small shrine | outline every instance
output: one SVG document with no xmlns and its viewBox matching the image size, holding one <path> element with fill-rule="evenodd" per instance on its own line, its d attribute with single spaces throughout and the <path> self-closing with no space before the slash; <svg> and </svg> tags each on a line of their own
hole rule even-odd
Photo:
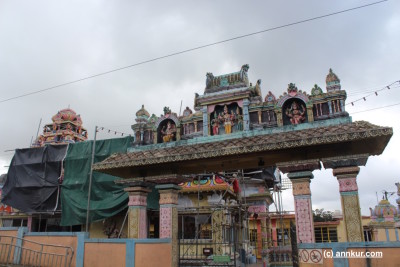
<svg viewBox="0 0 400 267">
<path fill-rule="evenodd" d="M 391 204 L 388 199 L 388 194 L 393 195 L 395 192 L 390 192 L 384 191 L 382 200 L 376 205 L 374 209 L 370 208 L 371 216 L 371 221 L 369 224 L 373 234 L 373 241 L 399 241 L 399 231 L 400 225 L 399 208 Z M 400 188 L 400 186 L 397 182 L 396 185 Z M 400 203 L 400 198 L 396 201 Z M 400 196 L 400 189 L 398 192 Z"/>
<path fill-rule="evenodd" d="M 87 130 L 82 127 L 82 122 L 81 118 L 79 114 L 77 115 L 75 111 L 69 108 L 61 110 L 56 114 L 52 117 L 52 123 L 46 124 L 43 128 L 43 133 L 35 141 L 32 145 L 32 147 L 39 147 L 43 146 L 47 144 L 65 144 L 79 142 L 87 140 Z"/>
</svg>

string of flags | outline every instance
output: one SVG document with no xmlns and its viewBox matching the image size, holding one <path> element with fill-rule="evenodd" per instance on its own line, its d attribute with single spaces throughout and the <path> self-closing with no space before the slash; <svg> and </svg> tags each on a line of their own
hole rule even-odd
<svg viewBox="0 0 400 267">
<path fill-rule="evenodd" d="M 400 80 L 398 80 L 386 86 L 381 89 L 377 90 L 372 93 L 369 94 L 365 96 L 350 102 L 350 103 L 345 104 L 347 105 L 352 104 L 350 105 L 354 106 L 354 103 L 362 100 L 366 101 L 366 97 L 367 98 L 373 95 L 378 96 L 378 92 L 385 90 L 389 90 L 398 87 L 394 87 L 394 84 L 395 86 L 397 82 L 400 86 Z"/>
<path fill-rule="evenodd" d="M 105 133 L 117 135 L 121 135 L 122 137 L 125 136 L 131 136 L 131 134 L 129 134 L 125 133 L 110 129 L 108 129 L 104 127 L 97 127 L 97 132 L 102 131 L 106 132 Z"/>
</svg>

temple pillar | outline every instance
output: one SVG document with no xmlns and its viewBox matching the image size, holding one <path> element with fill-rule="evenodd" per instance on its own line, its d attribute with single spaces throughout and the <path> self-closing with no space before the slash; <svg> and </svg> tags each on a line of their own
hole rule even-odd
<svg viewBox="0 0 400 267">
<path fill-rule="evenodd" d="M 345 227 L 347 242 L 362 242 L 364 241 L 361 215 L 358 192 L 358 188 L 356 180 L 360 169 L 358 166 L 365 166 L 369 155 L 365 154 L 360 155 L 355 155 L 344 157 L 337 157 L 322 159 L 325 168 L 333 168 L 333 175 L 336 176 L 339 183 L 339 188 L 341 200 L 343 219 Z"/>
<path fill-rule="evenodd" d="M 303 161 L 296 161 L 277 164 L 277 167 L 284 173 L 288 173 L 287 177 L 291 180 L 293 187 L 293 191 L 295 212 L 297 243 L 315 243 L 314 227 L 312 207 L 310 184 L 311 180 L 313 177 L 312 171 L 321 168 L 320 160 L 305 160 Z"/>
<path fill-rule="evenodd" d="M 329 113 L 329 115 L 333 114 L 332 109 L 331 101 L 326 102 L 328 103 Z"/>
<path fill-rule="evenodd" d="M 308 106 L 306 107 L 307 111 L 307 116 L 308 122 L 312 122 L 314 121 L 313 110 L 313 105 Z"/>
<path fill-rule="evenodd" d="M 252 216 L 254 224 L 253 229 L 257 229 L 257 237 L 256 244 L 255 248 L 257 252 L 256 254 L 257 258 L 261 258 L 264 266 L 267 266 L 269 261 L 268 256 L 269 256 L 268 243 L 268 236 L 269 234 L 266 222 L 267 218 L 269 215 L 269 207 L 273 202 L 272 197 L 268 191 L 264 191 L 262 187 L 261 187 L 258 194 L 246 197 L 246 202 L 249 204 L 248 211 Z"/>
<path fill-rule="evenodd" d="M 123 189 L 129 194 L 128 211 L 128 238 L 147 238 L 147 195 L 151 190 L 143 186 L 134 186 Z"/>
<path fill-rule="evenodd" d="M 159 234 L 160 238 L 170 238 L 172 247 L 171 255 L 172 259 L 171 266 L 173 267 L 177 267 L 179 260 L 178 229 L 178 212 L 177 208 L 178 202 L 178 192 L 182 188 L 174 184 L 162 184 L 155 187 L 159 190 L 160 198 L 159 202 L 160 206 L 160 217 L 159 226 L 160 232 Z"/>
<path fill-rule="evenodd" d="M 203 114 L 203 136 L 208 136 L 209 134 L 209 126 L 207 110 L 207 106 L 203 106 L 201 110 Z"/>
<path fill-rule="evenodd" d="M 282 109 L 275 109 L 276 118 L 277 122 L 277 126 L 279 127 L 283 126 L 283 120 Z"/>
<path fill-rule="evenodd" d="M 157 132 L 155 129 L 153 132 L 153 144 L 157 144 Z"/>
<path fill-rule="evenodd" d="M 314 228 L 312 206 L 310 184 L 313 175 L 311 171 L 304 171 L 300 172 L 293 172 L 288 174 L 293 186 L 293 191 L 296 223 L 297 241 L 299 243 L 315 243 Z"/>
<path fill-rule="evenodd" d="M 248 131 L 250 128 L 250 122 L 249 111 L 249 107 L 250 101 L 248 99 L 244 99 L 243 102 L 243 129 L 244 131 Z"/>
<path fill-rule="evenodd" d="M 350 167 L 345 167 L 333 169 L 333 175 L 336 176 L 339 183 L 339 189 L 341 197 L 341 201 L 343 216 L 344 223 L 346 232 L 347 242 L 361 242 L 364 240 L 359 200 L 358 192 L 358 188 L 356 180 L 357 175 L 360 169 L 358 166 L 354 166 Z"/>
<path fill-rule="evenodd" d="M 213 242 L 215 242 L 215 250 L 214 254 L 218 255 L 222 255 L 223 253 L 223 229 L 222 225 L 224 221 L 224 218 L 223 209 L 218 209 L 213 211 L 212 216 L 213 236 Z"/>
<path fill-rule="evenodd" d="M 176 141 L 179 141 L 181 138 L 181 133 L 180 135 L 181 131 L 181 126 L 178 126 L 176 132 Z"/>
<path fill-rule="evenodd" d="M 342 98 L 340 101 L 341 111 L 344 112 L 345 112 L 345 106 L 344 101 Z"/>
</svg>

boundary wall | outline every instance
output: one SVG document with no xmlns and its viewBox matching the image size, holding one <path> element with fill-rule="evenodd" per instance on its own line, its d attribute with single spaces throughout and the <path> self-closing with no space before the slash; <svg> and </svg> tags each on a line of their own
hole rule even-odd
<svg viewBox="0 0 400 267">
<path fill-rule="evenodd" d="M 14 236 L 25 240 L 34 241 L 39 243 L 69 246 L 73 249 L 73 255 L 71 267 L 96 266 L 105 266 L 148 267 L 170 266 L 172 261 L 171 255 L 172 251 L 171 239 L 117 239 L 89 238 L 89 234 L 85 232 L 28 232 L 28 228 L 24 227 L 0 227 L 0 236 Z M 14 263 L 19 263 L 21 255 L 14 254 Z"/>
<path fill-rule="evenodd" d="M 400 260 L 400 242 L 396 241 L 397 242 L 355 242 L 321 243 L 307 243 L 298 244 L 299 258 L 299 267 L 362 267 L 399 266 Z"/>
</svg>

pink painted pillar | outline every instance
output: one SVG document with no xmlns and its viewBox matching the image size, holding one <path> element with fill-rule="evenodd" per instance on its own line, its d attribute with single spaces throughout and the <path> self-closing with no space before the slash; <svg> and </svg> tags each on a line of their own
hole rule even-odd
<svg viewBox="0 0 400 267">
<path fill-rule="evenodd" d="M 159 202 L 160 206 L 160 219 L 159 226 L 160 232 L 159 234 L 160 238 L 170 238 L 172 246 L 172 258 L 171 267 L 177 267 L 178 265 L 179 250 L 178 243 L 178 212 L 177 208 L 178 200 L 178 192 L 182 188 L 174 184 L 166 184 L 162 185 L 157 185 L 155 188 L 159 190 L 160 198 Z"/>
<path fill-rule="evenodd" d="M 141 186 L 135 186 L 129 187 L 124 189 L 129 193 L 128 214 L 128 238 L 135 238 L 139 239 L 143 238 L 147 238 L 147 195 L 151 190 Z"/>
<path fill-rule="evenodd" d="M 297 242 L 300 243 L 315 243 L 314 227 L 313 218 L 311 197 L 310 182 L 313 177 L 312 171 L 303 171 L 301 172 L 297 172 L 289 173 L 288 176 L 292 182 L 293 188 L 294 203 L 295 209 L 296 226 Z"/>
<path fill-rule="evenodd" d="M 29 215 L 28 218 L 27 223 L 28 231 L 31 232 L 32 230 L 32 215 Z"/>
</svg>

